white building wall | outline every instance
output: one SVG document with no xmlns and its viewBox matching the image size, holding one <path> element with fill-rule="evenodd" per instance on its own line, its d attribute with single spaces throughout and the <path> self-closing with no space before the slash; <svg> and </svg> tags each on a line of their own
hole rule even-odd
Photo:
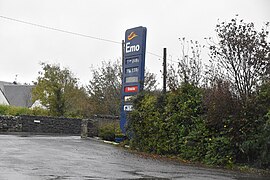
<svg viewBox="0 0 270 180">
<path fill-rule="evenodd" d="M 36 100 L 30 108 L 30 109 L 39 108 L 44 109 L 48 109 L 46 107 L 41 104 L 40 100 Z"/>
<path fill-rule="evenodd" d="M 2 91 L 0 89 L 0 105 L 9 105 L 9 104 L 5 96 L 4 96 Z"/>
</svg>

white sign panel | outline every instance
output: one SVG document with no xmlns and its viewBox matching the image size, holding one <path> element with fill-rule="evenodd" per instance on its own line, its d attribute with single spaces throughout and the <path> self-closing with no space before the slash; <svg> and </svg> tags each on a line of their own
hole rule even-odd
<svg viewBox="0 0 270 180">
<path fill-rule="evenodd" d="M 139 80 L 138 81 L 138 76 L 135 76 L 131 77 L 126 77 L 125 80 L 126 83 L 132 83 L 136 82 L 136 84 Z"/>
<path fill-rule="evenodd" d="M 133 105 L 124 105 L 124 111 L 132 111 L 133 109 Z"/>
<path fill-rule="evenodd" d="M 124 98 L 125 102 L 128 102 L 132 100 L 130 99 L 134 96 L 125 96 Z"/>
</svg>

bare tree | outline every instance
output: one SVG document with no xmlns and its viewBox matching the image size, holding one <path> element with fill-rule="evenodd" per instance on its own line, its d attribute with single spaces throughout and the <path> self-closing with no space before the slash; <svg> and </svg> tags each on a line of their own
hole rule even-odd
<svg viewBox="0 0 270 180">
<path fill-rule="evenodd" d="M 258 85 L 262 84 L 264 81 L 269 80 L 270 75 L 269 71 L 270 61 L 270 44 L 267 40 L 268 33 L 269 33 L 266 29 L 269 24 L 270 23 L 266 23 L 266 27 L 262 28 L 261 32 L 256 31 L 253 23 L 244 23 L 242 19 L 239 21 L 236 17 L 229 22 L 230 23 L 224 22 L 221 23 L 216 26 L 216 30 L 219 42 L 216 44 L 212 42 L 210 44 L 210 56 L 213 63 L 222 68 L 222 70 L 227 78 L 232 84 L 234 88 L 236 94 L 245 102 L 251 95 L 254 91 Z"/>
<path fill-rule="evenodd" d="M 157 88 L 157 81 L 156 76 L 155 74 L 150 72 L 150 71 L 146 69 L 145 73 L 144 84 L 144 90 L 149 91 L 155 91 Z"/>
<path fill-rule="evenodd" d="M 119 114 L 120 100 L 121 80 L 122 70 L 120 61 L 112 62 L 107 62 L 103 61 L 102 66 L 95 69 L 92 69 L 92 78 L 90 81 L 88 87 L 87 85 L 88 92 L 90 95 L 96 112 L 94 113 L 106 114 L 117 115 Z"/>
<path fill-rule="evenodd" d="M 181 39 L 179 38 L 181 45 L 181 57 L 182 58 L 178 59 L 177 65 L 177 69 L 172 65 L 169 66 L 168 75 L 168 85 L 170 89 L 174 90 L 178 88 L 181 82 L 193 84 L 193 85 L 198 86 L 200 83 L 202 79 L 202 62 L 201 53 L 202 47 L 199 43 L 198 41 L 193 41 L 191 40 L 189 41 L 184 38 Z"/>
<path fill-rule="evenodd" d="M 119 115 L 121 95 L 122 79 L 122 62 L 118 60 L 114 62 L 109 61 L 109 62 L 102 61 L 102 66 L 92 70 L 92 78 L 89 82 L 87 89 L 90 96 L 96 113 L 102 114 Z M 145 71 L 144 89 L 149 91 L 156 90 L 156 84 L 157 82 L 155 74 Z"/>
</svg>

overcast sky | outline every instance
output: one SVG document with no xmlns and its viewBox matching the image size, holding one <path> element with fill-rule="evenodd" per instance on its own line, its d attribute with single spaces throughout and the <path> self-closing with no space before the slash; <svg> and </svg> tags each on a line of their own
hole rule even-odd
<svg viewBox="0 0 270 180">
<path fill-rule="evenodd" d="M 165 47 L 168 49 L 168 59 L 173 59 L 175 62 L 180 56 L 180 44 L 178 38 L 186 37 L 187 39 L 198 40 L 201 44 L 205 44 L 204 37 L 215 37 L 215 25 L 220 21 L 229 21 L 237 15 L 246 22 L 254 22 L 257 29 L 260 30 L 264 22 L 270 21 L 270 0 L 135 0 L 131 1 L 127 0 L 0 0 L 0 16 L 6 17 L 41 25 L 90 36 L 112 40 L 120 43 L 124 37 L 125 30 L 131 28 L 139 26 L 143 26 L 147 28 L 147 43 L 146 51 L 151 53 L 146 53 L 146 67 L 160 79 L 161 75 L 162 63 L 157 56 L 153 56 L 152 53 L 162 56 L 162 52 Z M 46 29 L 0 18 L 0 81 L 14 81 L 17 74 L 17 80 L 21 83 L 30 83 L 38 78 L 38 73 L 41 69 L 40 62 L 57 63 L 64 67 L 68 67 L 80 81 L 83 85 L 87 84 L 91 76 L 91 65 L 95 68 L 101 65 L 102 61 L 116 60 L 121 58 L 121 44 L 107 42 Z M 204 61 L 207 61 L 207 56 L 204 56 Z"/>
</svg>

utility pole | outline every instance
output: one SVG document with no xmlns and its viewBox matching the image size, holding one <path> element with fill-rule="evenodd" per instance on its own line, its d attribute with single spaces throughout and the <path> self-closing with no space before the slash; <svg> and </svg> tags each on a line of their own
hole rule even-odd
<svg viewBox="0 0 270 180">
<path fill-rule="evenodd" d="M 166 94 L 166 85 L 167 71 L 167 66 L 166 62 L 167 54 L 167 50 L 165 47 L 163 50 L 163 94 Z"/>
</svg>

